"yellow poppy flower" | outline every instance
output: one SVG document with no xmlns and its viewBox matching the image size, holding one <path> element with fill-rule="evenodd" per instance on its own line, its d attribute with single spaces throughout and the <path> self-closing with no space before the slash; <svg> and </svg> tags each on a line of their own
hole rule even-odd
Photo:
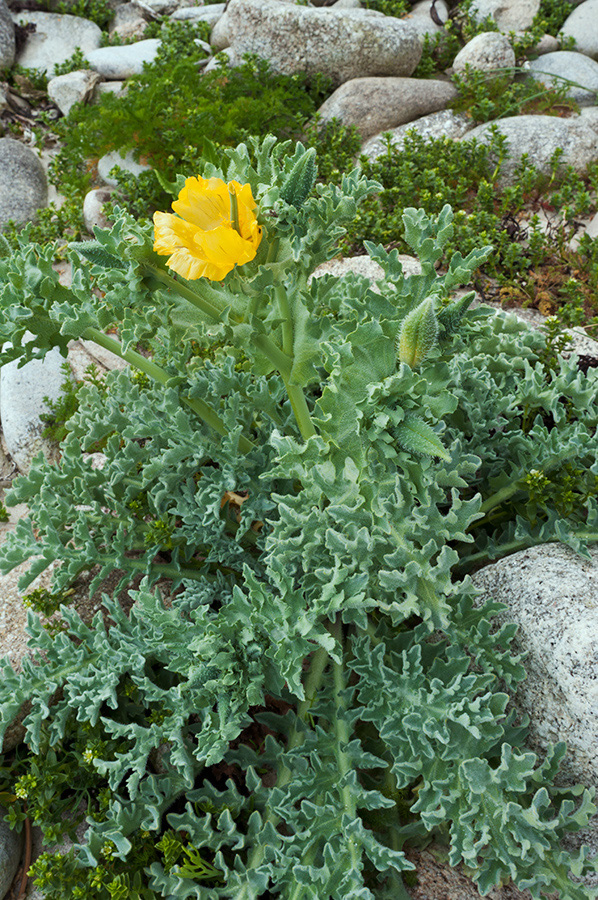
<svg viewBox="0 0 598 900">
<path fill-rule="evenodd" d="M 154 213 L 154 250 L 161 255 L 168 255 L 167 266 L 188 280 L 206 277 L 211 280 L 220 281 L 237 265 L 242 265 L 254 259 L 262 237 L 262 231 L 257 222 L 256 207 L 249 184 L 242 185 L 236 181 L 226 183 L 220 178 L 205 179 L 200 176 L 188 178 L 172 208 L 177 215 L 160 212 Z"/>
</svg>

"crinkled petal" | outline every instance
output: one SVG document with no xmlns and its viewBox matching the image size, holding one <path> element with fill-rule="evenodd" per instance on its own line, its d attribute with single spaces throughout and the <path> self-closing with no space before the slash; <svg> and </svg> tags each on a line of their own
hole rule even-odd
<svg viewBox="0 0 598 900">
<path fill-rule="evenodd" d="M 227 275 L 231 267 L 214 264 L 194 255 L 186 249 L 182 249 L 175 252 L 167 261 L 167 266 L 187 280 L 194 280 L 201 277 L 205 277 L 213 281 L 221 281 Z"/>
<path fill-rule="evenodd" d="M 228 187 L 222 179 L 216 178 L 205 179 L 199 176 L 186 179 L 185 185 L 179 194 L 178 198 L 172 205 L 173 210 L 185 220 L 204 230 L 215 228 L 230 220 L 230 197 Z"/>
<path fill-rule="evenodd" d="M 194 225 L 169 213 L 155 212 L 153 217 L 154 225 L 154 250 L 158 253 L 164 255 L 171 253 L 182 247 L 192 248 L 194 244 L 194 239 L 197 229 Z"/>
<path fill-rule="evenodd" d="M 199 254 L 212 264 L 228 265 L 227 271 L 231 271 L 236 264 L 242 265 L 254 259 L 257 249 L 253 242 L 244 239 L 231 227 L 226 225 L 206 232 L 198 231 L 195 236 L 195 245 Z"/>
</svg>

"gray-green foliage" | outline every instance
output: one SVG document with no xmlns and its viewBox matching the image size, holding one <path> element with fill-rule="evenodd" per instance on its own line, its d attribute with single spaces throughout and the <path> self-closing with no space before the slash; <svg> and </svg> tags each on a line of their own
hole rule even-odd
<svg viewBox="0 0 598 900">
<path fill-rule="evenodd" d="M 496 603 L 477 608 L 470 580 L 457 574 L 479 559 L 544 540 L 562 539 L 581 551 L 596 537 L 597 379 L 566 360 L 553 365 L 544 340 L 506 317 L 469 309 L 472 295 L 450 301 L 489 250 L 454 255 L 444 275 L 434 269 L 453 233 L 449 207 L 434 222 L 416 209 L 405 212 L 405 237 L 422 262 L 421 274 L 404 277 L 397 253 L 370 244 L 367 251 L 385 270 L 376 287 L 360 276 L 308 278 L 318 263 L 330 258 L 360 199 L 378 187 L 352 172 L 339 187 L 318 185 L 304 197 L 311 162 L 307 154 L 265 141 L 252 156 L 242 146 L 230 152 L 227 172 L 204 171 L 252 184 L 265 234 L 255 261 L 233 271 L 222 283 L 176 281 L 153 252 L 151 232 L 122 213 L 111 233 L 97 231 L 95 244 L 73 247 L 73 288 L 60 287 L 47 252 L 33 245 L 0 262 L 0 334 L 4 360 L 33 357 L 76 336 L 101 339 L 102 330 L 116 324 L 126 357 L 151 377 L 140 384 L 126 371 L 108 376 L 106 394 L 87 387 L 56 467 L 40 459 L 12 491 L 11 502 L 27 501 L 32 512 L 0 552 L 3 570 L 35 556 L 23 583 L 57 559 L 56 587 L 66 587 L 81 570 L 97 567 L 93 585 L 117 569 L 124 585 L 145 574 L 129 615 L 111 597 L 90 626 L 65 608 L 66 630 L 53 637 L 30 615 L 32 658 L 17 675 L 5 664 L 1 728 L 30 700 L 26 738 L 35 753 L 42 731 L 59 742 L 72 721 L 100 723 L 119 748 L 93 762 L 110 786 L 110 805 L 93 819 L 79 852 L 81 865 L 94 866 L 107 847 L 124 860 L 139 829 L 158 835 L 167 825 L 184 835 L 209 866 L 180 869 L 153 864 L 145 876 L 157 897 L 247 900 L 273 895 L 290 900 L 406 897 L 400 874 L 412 868 L 403 851 L 404 843 L 440 833 L 450 841 L 450 863 L 467 863 L 483 892 L 509 878 L 537 898 L 555 891 L 568 900 L 584 900 L 597 894 L 568 876 L 597 870 L 582 851 L 572 855 L 558 849 L 564 833 L 583 827 L 594 809 L 589 791 L 552 785 L 564 748 L 559 744 L 542 763 L 525 748 L 525 728 L 507 710 L 508 691 L 525 676 L 521 662 L 509 649 L 515 627 L 491 628 Z M 397 344 L 421 343 L 416 317 L 426 320 L 425 350 L 410 357 L 417 369 L 397 357 Z M 106 465 L 95 470 L 80 452 L 103 441 Z M 164 575 L 179 589 L 164 603 L 157 581 Z M 532 469 L 545 473 L 542 496 L 530 489 Z M 135 352 L 138 340 L 150 343 L 153 362 Z M 210 776 L 221 762 L 230 776 L 225 784 Z M 34 344 L 21 344 L 25 328 L 37 335 Z M 262 740 L 247 738 L 249 726 L 262 729 Z M 585 506 L 566 499 L 565 488 Z"/>
</svg>

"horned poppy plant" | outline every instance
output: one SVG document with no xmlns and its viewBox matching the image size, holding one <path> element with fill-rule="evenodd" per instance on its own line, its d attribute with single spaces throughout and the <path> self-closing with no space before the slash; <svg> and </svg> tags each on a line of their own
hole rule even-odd
<svg viewBox="0 0 598 900">
<path fill-rule="evenodd" d="M 161 255 L 168 255 L 167 266 L 188 280 L 204 277 L 219 282 L 237 265 L 242 265 L 254 259 L 262 237 L 262 231 L 257 222 L 256 207 L 250 185 L 232 181 L 227 184 L 222 179 L 214 177 L 206 179 L 200 176 L 188 178 L 172 208 L 177 215 L 161 212 L 154 213 L 154 250 Z"/>
</svg>

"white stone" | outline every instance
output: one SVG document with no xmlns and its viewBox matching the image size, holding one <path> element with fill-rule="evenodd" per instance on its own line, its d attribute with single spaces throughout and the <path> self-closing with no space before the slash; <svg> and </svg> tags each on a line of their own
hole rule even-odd
<svg viewBox="0 0 598 900">
<path fill-rule="evenodd" d="M 530 28 L 534 19 L 540 8 L 540 0 L 474 0 L 471 10 L 472 15 L 479 23 L 489 16 L 493 18 L 500 31 L 507 33 L 511 31 L 524 31 Z"/>
<path fill-rule="evenodd" d="M 598 237 L 598 213 L 596 213 L 586 228 L 586 233 L 590 238 L 595 239 Z"/>
<path fill-rule="evenodd" d="M 332 275 L 336 277 L 342 277 L 348 274 L 360 275 L 369 279 L 373 290 L 377 290 L 376 282 L 383 278 L 383 268 L 366 254 L 352 257 L 336 258 L 321 264 L 316 268 L 310 278 L 317 278 L 327 275 Z M 404 276 L 408 276 L 421 273 L 421 262 L 414 257 L 402 254 L 398 257 L 402 265 Z"/>
<path fill-rule="evenodd" d="M 79 70 L 52 78 L 48 83 L 47 89 L 49 98 L 56 104 L 65 117 L 76 103 L 84 103 L 90 99 L 99 80 L 98 74 L 90 70 Z"/>
<path fill-rule="evenodd" d="M 86 54 L 87 60 L 92 68 L 107 80 L 122 80 L 141 73 L 145 63 L 153 62 L 161 42 L 159 39 L 149 39 L 126 45 L 100 48 Z"/>
<path fill-rule="evenodd" d="M 33 150 L 13 138 L 0 138 L 0 232 L 10 219 L 20 223 L 32 220 L 38 209 L 46 205 L 48 196 L 47 180 L 42 163 Z"/>
<path fill-rule="evenodd" d="M 141 38 L 148 24 L 139 7 L 133 3 L 122 3 L 116 8 L 112 22 L 110 23 L 109 32 L 111 35 L 115 35 L 125 40 Z"/>
<path fill-rule="evenodd" d="M 151 169 L 149 165 L 136 161 L 132 151 L 127 152 L 124 157 L 117 151 L 113 151 L 99 158 L 97 168 L 99 177 L 107 184 L 114 187 L 118 187 L 118 182 L 110 173 L 113 168 L 117 166 L 136 177 L 142 172 Z"/>
<path fill-rule="evenodd" d="M 515 641 L 516 651 L 529 653 L 525 663 L 528 678 L 516 689 L 515 702 L 531 718 L 530 735 L 533 745 L 544 751 L 548 743 L 563 740 L 567 742 L 569 752 L 564 771 L 569 776 L 586 784 L 598 786 L 598 605 L 598 549 L 591 550 L 592 562 L 581 558 L 562 544 L 548 544 L 518 552 L 480 570 L 473 577 L 474 583 L 484 591 L 484 595 L 507 605 L 508 611 L 499 616 L 500 621 L 514 621 L 520 626 Z"/>
<path fill-rule="evenodd" d="M 214 24 L 210 36 L 210 42 L 213 52 L 217 53 L 229 47 L 230 45 L 229 21 L 227 16 L 223 14 L 219 18 Z"/>
<path fill-rule="evenodd" d="M 413 72 L 421 57 L 422 47 L 416 28 L 406 20 L 382 15 L 368 15 L 366 10 L 337 10 L 333 8 L 315 8 L 272 0 L 230 0 L 225 14 L 218 24 L 239 59 L 249 52 L 269 61 L 272 71 L 284 74 L 320 72 L 330 77 L 336 85 L 361 76 L 407 76 Z M 213 34 L 211 44 L 216 48 Z M 224 49 L 226 42 L 217 48 Z"/>
<path fill-rule="evenodd" d="M 462 48 L 455 58 L 453 64 L 453 71 L 459 73 L 464 72 L 467 65 L 477 71 L 486 71 L 514 67 L 516 63 L 515 53 L 507 36 L 499 32 L 485 32 L 477 35 Z"/>
<path fill-rule="evenodd" d="M 94 227 L 105 229 L 110 227 L 110 223 L 104 214 L 103 209 L 104 205 L 111 199 L 112 191 L 106 188 L 98 188 L 90 191 L 85 195 L 83 206 L 83 216 L 85 226 L 90 233 L 93 234 Z"/>
<path fill-rule="evenodd" d="M 35 25 L 35 31 L 28 35 L 24 46 L 18 54 L 16 60 L 19 65 L 40 70 L 50 76 L 54 74 L 55 66 L 71 58 L 76 49 L 80 48 L 84 55 L 100 47 L 102 31 L 95 23 L 81 17 L 43 12 L 20 11 L 12 15 L 14 21 Z"/>
<path fill-rule="evenodd" d="M 491 129 L 495 127 L 506 137 L 510 155 L 504 160 L 501 168 L 500 181 L 502 185 L 512 183 L 517 179 L 516 169 L 522 155 L 527 153 L 530 164 L 546 174 L 550 173 L 550 161 L 557 148 L 564 150 L 559 167 L 572 166 L 578 173 L 585 173 L 589 164 L 598 159 L 598 142 L 595 129 L 582 115 L 566 118 L 538 115 L 521 115 L 501 119 L 481 125 L 466 133 L 462 140 L 475 139 L 480 142 L 487 143 L 491 142 Z"/>
<path fill-rule="evenodd" d="M 564 24 L 561 32 L 563 36 L 575 38 L 575 50 L 598 60 L 598 0 L 585 0 L 571 12 Z"/>
<path fill-rule="evenodd" d="M 347 126 L 355 126 L 363 139 L 417 119 L 424 115 L 444 109 L 457 95 L 456 89 L 450 82 L 430 79 L 390 77 L 355 78 L 342 84 L 322 105 L 318 111 L 319 120 L 323 125 L 336 118 Z"/>
<path fill-rule="evenodd" d="M 177 10 L 169 18 L 175 21 L 189 21 L 194 22 L 205 21 L 211 26 L 215 26 L 224 13 L 225 7 L 225 3 L 218 3 L 205 6 L 201 6 L 185 7 Z"/>
<path fill-rule="evenodd" d="M 557 38 L 549 34 L 544 34 L 533 48 L 534 53 L 541 55 L 558 51 L 560 48 L 560 44 Z"/>
<path fill-rule="evenodd" d="M 566 87 L 570 98 L 581 106 L 593 106 L 597 103 L 598 87 L 598 62 L 581 53 L 569 51 L 560 51 L 546 54 L 538 59 L 530 61 L 528 69 L 529 75 L 537 81 L 554 88 Z M 572 86 L 567 82 L 576 82 L 576 86 Z"/>
<path fill-rule="evenodd" d="M 421 40 L 427 35 L 433 37 L 440 34 L 444 34 L 444 25 L 447 21 L 449 16 L 448 8 L 444 0 L 438 0 L 434 6 L 430 0 L 421 0 L 417 2 L 403 19 L 417 30 Z M 438 24 L 431 16 L 432 6 L 437 17 L 441 20 L 442 24 Z"/>
<path fill-rule="evenodd" d="M 60 368 L 64 360 L 57 348 L 52 348 L 42 360 L 33 359 L 19 369 L 17 361 L 5 364 L 0 371 L 0 416 L 4 437 L 8 451 L 19 471 L 25 473 L 29 470 L 32 459 L 41 451 L 49 458 L 53 458 L 54 448 L 40 435 L 46 426 L 40 421 L 40 414 L 48 409 L 44 401 L 44 396 L 55 402 L 61 394 L 65 376 Z"/>
<path fill-rule="evenodd" d="M 427 115 L 388 131 L 391 145 L 399 149 L 404 146 L 407 134 L 413 131 L 424 138 L 449 139 L 456 140 L 474 127 L 471 119 L 463 113 L 456 113 L 452 110 L 448 109 Z M 377 134 L 364 143 L 361 152 L 371 160 L 387 153 L 387 143 L 382 134 Z"/>
</svg>

